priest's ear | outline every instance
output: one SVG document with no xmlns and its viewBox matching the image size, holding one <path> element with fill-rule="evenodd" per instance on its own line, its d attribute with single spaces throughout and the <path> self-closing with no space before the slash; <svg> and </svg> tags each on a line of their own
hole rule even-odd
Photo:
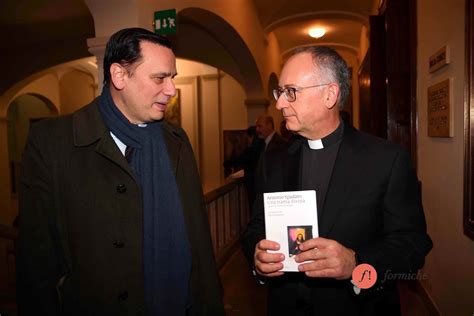
<svg viewBox="0 0 474 316">
<path fill-rule="evenodd" d="M 121 65 L 117 63 L 113 63 L 110 67 L 110 74 L 111 82 L 116 89 L 118 90 L 122 90 L 125 86 L 125 80 L 128 75 L 128 72 L 126 68 Z"/>
<path fill-rule="evenodd" d="M 337 103 L 339 94 L 339 88 L 338 84 L 334 83 L 330 83 L 332 84 L 329 84 L 326 90 L 326 94 L 325 105 L 328 109 L 331 109 L 335 107 Z"/>
</svg>

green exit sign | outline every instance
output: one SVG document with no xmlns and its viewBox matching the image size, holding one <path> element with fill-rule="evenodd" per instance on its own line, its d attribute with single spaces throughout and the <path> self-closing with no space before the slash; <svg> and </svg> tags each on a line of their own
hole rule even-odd
<svg viewBox="0 0 474 316">
<path fill-rule="evenodd" d="M 177 29 L 176 9 L 171 9 L 167 10 L 157 11 L 154 14 L 154 27 L 155 33 L 164 35 L 169 34 L 176 33 Z"/>
</svg>

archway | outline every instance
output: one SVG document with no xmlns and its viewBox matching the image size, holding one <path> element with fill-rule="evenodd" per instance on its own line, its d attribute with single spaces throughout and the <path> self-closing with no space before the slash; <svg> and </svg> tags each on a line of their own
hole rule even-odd
<svg viewBox="0 0 474 316">
<path fill-rule="evenodd" d="M 243 87 L 246 93 L 247 99 L 262 99 L 264 92 L 261 76 L 254 58 L 244 41 L 233 27 L 229 23 L 219 16 L 209 11 L 199 8 L 187 8 L 178 12 L 179 26 L 179 36 L 169 36 L 173 43 L 175 52 L 178 57 L 197 61 L 211 65 L 226 72 L 236 79 Z"/>
<path fill-rule="evenodd" d="M 11 139 L 10 124 L 15 102 L 25 97 L 30 98 L 45 105 L 51 111 L 32 118 L 34 122 L 38 118 L 58 115 L 70 112 L 77 103 L 84 104 L 89 103 L 97 92 L 97 67 L 94 62 L 95 58 L 90 57 L 68 62 L 36 73 L 14 84 L 0 96 L 0 210 L 0 224 L 10 225 L 17 213 L 17 198 L 11 194 L 18 188 L 14 188 L 18 167 L 12 165 L 13 158 L 18 158 L 19 153 L 12 157 L 10 148 Z M 80 96 L 72 99 L 67 92 L 68 88 L 60 90 L 64 83 L 75 86 L 74 91 Z M 23 148 L 23 142 L 19 142 L 18 148 Z M 76 79 L 83 82 L 78 85 Z M 23 139 L 27 139 L 25 130 Z M 87 103 L 84 98 L 88 98 Z"/>
<path fill-rule="evenodd" d="M 18 197 L 21 163 L 25 145 L 30 126 L 37 121 L 58 115 L 58 111 L 52 102 L 45 97 L 37 94 L 25 94 L 15 98 L 9 105 L 7 111 L 7 131 L 8 145 L 6 149 L 9 168 L 9 177 L 5 177 L 0 180 L 1 187 L 10 187 L 9 191 L 12 203 L 9 214 L 6 214 L 8 222 L 12 222 L 15 215 L 18 211 Z"/>
<path fill-rule="evenodd" d="M 12 39 L 7 45 L 3 45 L 0 66 L 3 75 L 0 84 L 0 95 L 7 91 L 11 86 L 27 77 L 53 66 L 72 60 L 90 56 L 86 43 L 87 38 L 95 37 L 93 17 L 85 2 L 76 0 L 46 1 L 26 0 L 22 1 L 10 0 L 1 0 L 2 18 L 0 22 L 0 38 Z M 35 49 L 25 49 L 30 47 Z"/>
</svg>

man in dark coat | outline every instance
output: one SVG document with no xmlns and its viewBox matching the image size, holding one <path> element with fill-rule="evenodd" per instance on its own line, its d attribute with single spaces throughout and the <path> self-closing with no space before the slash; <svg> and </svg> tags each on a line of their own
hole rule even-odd
<svg viewBox="0 0 474 316">
<path fill-rule="evenodd" d="M 262 159 L 264 155 L 271 156 L 273 152 L 277 152 L 286 145 L 286 140 L 281 137 L 274 129 L 274 121 L 271 115 L 262 115 L 257 118 L 256 123 L 256 131 L 260 139 L 264 140 L 264 147 L 261 153 L 256 167 L 254 184 L 255 190 L 255 197 L 257 192 L 263 192 L 263 183 L 262 174 L 261 170 L 266 168 L 265 159 Z"/>
<path fill-rule="evenodd" d="M 418 181 L 407 152 L 399 146 L 360 132 L 340 120 L 338 107 L 342 106 L 350 88 L 349 75 L 346 63 L 335 51 L 326 47 L 318 46 L 298 49 L 288 60 L 282 70 L 278 88 L 274 90 L 277 109 L 281 110 L 289 130 L 299 134 L 287 147 L 263 156 L 264 166 L 261 170 L 263 192 L 306 190 L 316 190 L 319 236 L 305 241 L 300 247 L 301 252 L 293 257 L 299 264 L 299 272 L 282 272 L 284 258 L 289 255 L 281 253 L 281 245 L 265 238 L 264 212 L 262 194 L 257 195 L 253 216 L 244 235 L 244 249 L 261 282 L 269 282 L 268 314 L 276 315 L 400 315 L 400 305 L 394 276 L 412 274 L 423 266 L 425 256 L 433 246 L 427 234 Z M 352 271 L 361 263 L 370 264 L 378 274 L 378 280 L 372 287 L 360 290 L 351 283 Z"/>
<path fill-rule="evenodd" d="M 72 115 L 41 122 L 32 127 L 24 156 L 21 189 L 17 262 L 19 315 L 223 315 L 222 294 L 211 243 L 204 201 L 196 164 L 188 138 L 182 129 L 163 120 L 167 102 L 176 92 L 173 79 L 176 74 L 175 56 L 167 39 L 143 29 L 133 28 L 119 31 L 112 36 L 107 44 L 104 61 L 104 89 L 101 96 Z"/>
<path fill-rule="evenodd" d="M 274 121 L 272 117 L 268 115 L 262 115 L 257 118 L 256 123 L 256 131 L 259 137 L 264 140 L 265 144 L 264 151 L 270 151 L 278 148 L 284 145 L 286 142 L 275 130 L 274 125 Z"/>
</svg>

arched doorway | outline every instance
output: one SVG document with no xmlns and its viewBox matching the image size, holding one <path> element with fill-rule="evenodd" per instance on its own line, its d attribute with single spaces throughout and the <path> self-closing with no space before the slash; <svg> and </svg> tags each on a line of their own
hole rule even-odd
<svg viewBox="0 0 474 316">
<path fill-rule="evenodd" d="M 178 58 L 201 63 L 213 67 L 218 71 L 211 75 L 200 76 L 195 82 L 189 78 L 182 78 L 182 70 L 178 68 L 177 86 L 181 91 L 184 106 L 186 92 L 192 88 L 195 92 L 199 105 L 194 113 L 194 124 L 197 128 L 196 132 L 188 129 L 191 140 L 198 143 L 194 148 L 200 169 L 204 190 L 213 189 L 221 185 L 224 178 L 223 166 L 224 154 L 224 131 L 236 132 L 245 130 L 251 121 L 254 122 L 256 117 L 264 111 L 268 101 L 265 94 L 265 87 L 262 82 L 261 75 L 254 57 L 244 41 L 234 27 L 221 17 L 210 11 L 200 8 L 184 8 L 178 12 L 179 25 L 178 36 L 170 35 L 175 53 Z M 239 85 L 244 92 L 244 97 L 240 98 L 240 88 L 235 86 L 230 77 L 235 78 L 235 84 Z"/>
<path fill-rule="evenodd" d="M 35 94 L 24 94 L 14 99 L 9 105 L 7 111 L 7 132 L 8 144 L 7 148 L 10 171 L 10 183 L 2 183 L 1 186 L 6 185 L 10 187 L 10 192 L 12 199 L 12 212 L 16 215 L 18 208 L 17 204 L 19 185 L 21 162 L 30 126 L 36 122 L 53 116 L 57 116 L 58 112 L 55 106 L 50 100 L 43 96 Z M 9 180 L 5 179 L 1 182 Z"/>
<path fill-rule="evenodd" d="M 256 99 L 264 97 L 264 88 L 259 70 L 256 62 L 251 52 L 244 41 L 236 30 L 226 21 L 221 17 L 209 11 L 199 8 L 186 8 L 178 12 L 178 18 L 180 22 L 179 31 L 179 36 L 170 36 L 177 57 L 196 61 L 211 65 L 226 72 L 238 81 L 242 86 L 246 93 L 247 99 Z"/>
</svg>

